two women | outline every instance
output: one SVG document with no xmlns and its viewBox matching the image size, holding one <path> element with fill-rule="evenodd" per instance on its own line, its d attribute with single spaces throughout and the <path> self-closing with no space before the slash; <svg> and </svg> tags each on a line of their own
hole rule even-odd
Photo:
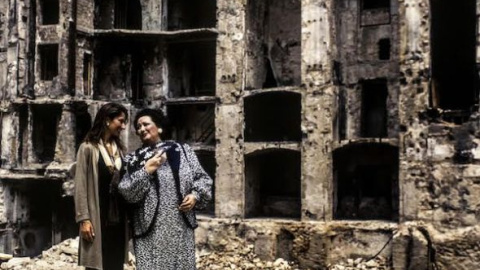
<svg viewBox="0 0 480 270">
<path fill-rule="evenodd" d="M 76 220 L 80 227 L 79 265 L 84 266 L 88 269 L 122 270 L 128 245 L 125 207 L 122 203 L 122 199 L 118 192 L 118 184 L 123 163 L 122 159 L 125 147 L 120 139 L 120 133 L 125 129 L 128 118 L 128 111 L 124 106 L 113 103 L 109 103 L 102 106 L 95 117 L 93 125 L 87 134 L 77 153 L 77 160 L 75 176 L 75 202 Z"/>
<path fill-rule="evenodd" d="M 79 150 L 77 158 L 76 189 L 75 197 L 77 222 L 81 222 L 80 232 L 82 237 L 80 252 L 79 264 L 96 269 L 116 269 L 125 260 L 118 250 L 126 242 L 121 230 L 125 228 L 124 223 L 117 224 L 114 230 L 110 230 L 112 213 L 116 213 L 120 216 L 125 208 L 112 206 L 109 199 L 111 194 L 117 191 L 124 197 L 132 214 L 134 248 L 136 257 L 137 270 L 171 269 L 195 269 L 195 255 L 194 230 L 197 226 L 194 208 L 205 206 L 211 198 L 212 179 L 205 173 L 192 149 L 188 146 L 171 141 L 162 141 L 161 136 L 165 121 L 163 114 L 159 111 L 146 108 L 137 114 L 133 123 L 143 146 L 124 158 L 126 171 L 118 186 L 112 181 L 108 184 L 110 170 L 104 170 L 112 164 L 119 169 L 122 145 L 118 134 L 124 129 L 127 116 L 126 110 L 119 113 L 106 108 L 109 113 L 102 112 L 103 106 L 96 117 L 92 128 Z M 109 164 L 102 152 L 110 153 L 106 141 L 111 146 L 113 158 Z M 111 247 L 116 242 L 118 247 Z"/>
<path fill-rule="evenodd" d="M 144 145 L 140 148 L 125 157 L 126 173 L 119 185 L 119 191 L 133 207 L 133 224 L 134 246 L 138 270 L 171 269 L 195 269 L 195 255 L 194 230 L 197 226 L 194 208 L 205 206 L 211 198 L 212 179 L 205 173 L 192 149 L 186 145 L 182 145 L 172 141 L 162 141 L 161 136 L 165 122 L 163 115 L 160 111 L 149 109 L 144 109 L 137 114 L 134 121 L 136 132 Z"/>
</svg>

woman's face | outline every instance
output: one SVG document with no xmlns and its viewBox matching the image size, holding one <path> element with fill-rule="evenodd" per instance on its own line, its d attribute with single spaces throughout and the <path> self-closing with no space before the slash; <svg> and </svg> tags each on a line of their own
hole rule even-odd
<svg viewBox="0 0 480 270">
<path fill-rule="evenodd" d="M 143 143 L 151 145 L 157 143 L 160 139 L 160 135 L 159 128 L 152 120 L 150 116 L 144 116 L 139 118 L 136 124 L 136 128 L 137 134 Z"/>
<path fill-rule="evenodd" d="M 111 136 L 116 137 L 120 136 L 121 131 L 123 131 L 126 127 L 126 117 L 124 113 L 121 113 L 120 115 L 114 118 L 109 121 L 109 125 L 107 127 L 107 132 L 109 132 Z"/>
</svg>

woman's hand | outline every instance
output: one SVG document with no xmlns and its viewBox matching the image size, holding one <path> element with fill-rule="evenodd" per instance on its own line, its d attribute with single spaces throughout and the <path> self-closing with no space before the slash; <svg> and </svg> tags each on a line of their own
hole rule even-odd
<svg viewBox="0 0 480 270">
<path fill-rule="evenodd" d="M 166 153 L 158 153 L 151 158 L 145 163 L 145 168 L 147 172 L 147 173 L 151 174 L 155 172 L 167 159 Z"/>
<path fill-rule="evenodd" d="M 93 242 L 95 236 L 93 226 L 90 220 L 85 220 L 81 222 L 80 227 L 80 231 L 81 237 L 85 240 L 89 242 Z"/>
<path fill-rule="evenodd" d="M 179 207 L 179 210 L 185 212 L 189 211 L 195 206 L 196 202 L 196 197 L 192 194 L 188 194 L 190 195 L 185 196 L 182 202 Z"/>
</svg>

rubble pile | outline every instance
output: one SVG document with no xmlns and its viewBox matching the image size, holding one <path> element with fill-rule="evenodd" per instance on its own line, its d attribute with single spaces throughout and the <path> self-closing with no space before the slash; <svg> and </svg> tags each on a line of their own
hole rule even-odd
<svg viewBox="0 0 480 270">
<path fill-rule="evenodd" d="M 85 268 L 77 266 L 78 256 L 78 238 L 74 239 L 69 239 L 42 252 L 40 256 L 34 258 L 24 257 L 15 257 L 1 264 L 0 269 L 5 270 L 63 270 L 67 269 L 72 270 L 82 270 Z M 134 270 L 134 259 L 130 256 L 128 265 L 125 266 L 125 270 Z"/>
<path fill-rule="evenodd" d="M 300 269 L 296 263 L 287 261 L 281 258 L 279 258 L 274 261 L 268 261 L 260 259 L 254 252 L 254 245 L 247 245 L 245 242 L 238 238 L 233 238 L 228 240 L 221 240 L 222 245 L 221 245 L 213 250 L 203 249 L 197 252 L 197 267 L 199 270 L 234 269 L 251 269 L 292 270 Z"/>
<path fill-rule="evenodd" d="M 263 260 L 256 255 L 254 251 L 254 245 L 245 243 L 242 239 L 236 238 L 227 240 L 221 240 L 222 245 L 217 246 L 214 248 L 203 248 L 197 251 L 197 267 L 199 270 L 232 269 L 239 269 L 245 270 L 252 269 L 289 270 L 300 270 L 299 264 L 279 258 L 273 261 Z M 34 258 L 24 257 L 16 257 L 2 263 L 0 267 L 1 270 L 62 270 L 66 269 L 77 270 L 81 270 L 84 268 L 77 266 L 78 254 L 78 238 L 74 239 L 69 239 L 42 252 L 40 256 Z M 328 267 L 328 270 L 391 270 L 390 264 L 388 260 L 381 256 L 370 260 L 366 260 L 361 258 L 351 259 L 351 258 Z M 125 270 L 135 270 L 134 266 L 135 262 L 133 255 L 129 253 L 129 263 L 125 266 Z"/>
<path fill-rule="evenodd" d="M 378 256 L 369 260 L 365 260 L 361 258 L 354 259 L 350 258 L 345 261 L 343 261 L 329 267 L 328 270 L 391 270 L 391 265 L 387 259 L 381 256 Z"/>
</svg>

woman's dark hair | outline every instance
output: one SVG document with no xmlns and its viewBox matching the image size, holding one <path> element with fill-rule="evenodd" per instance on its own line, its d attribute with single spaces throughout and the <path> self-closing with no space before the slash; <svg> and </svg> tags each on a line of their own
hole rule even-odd
<svg viewBox="0 0 480 270">
<path fill-rule="evenodd" d="M 138 112 L 135 116 L 133 123 L 134 129 L 137 130 L 137 123 L 140 117 L 149 116 L 153 122 L 154 122 L 157 127 L 162 128 L 163 132 L 162 135 L 163 139 L 170 139 L 169 124 L 168 120 L 161 110 L 146 108 Z"/>
<path fill-rule="evenodd" d="M 93 125 L 86 135 L 84 141 L 97 145 L 100 141 L 105 133 L 107 127 L 105 122 L 111 121 L 115 118 L 119 116 L 123 113 L 125 116 L 125 120 L 128 120 L 128 111 L 123 105 L 115 103 L 109 103 L 102 105 L 95 117 Z M 113 137 L 115 142 L 120 149 L 125 150 L 125 146 L 119 137 Z"/>
</svg>

